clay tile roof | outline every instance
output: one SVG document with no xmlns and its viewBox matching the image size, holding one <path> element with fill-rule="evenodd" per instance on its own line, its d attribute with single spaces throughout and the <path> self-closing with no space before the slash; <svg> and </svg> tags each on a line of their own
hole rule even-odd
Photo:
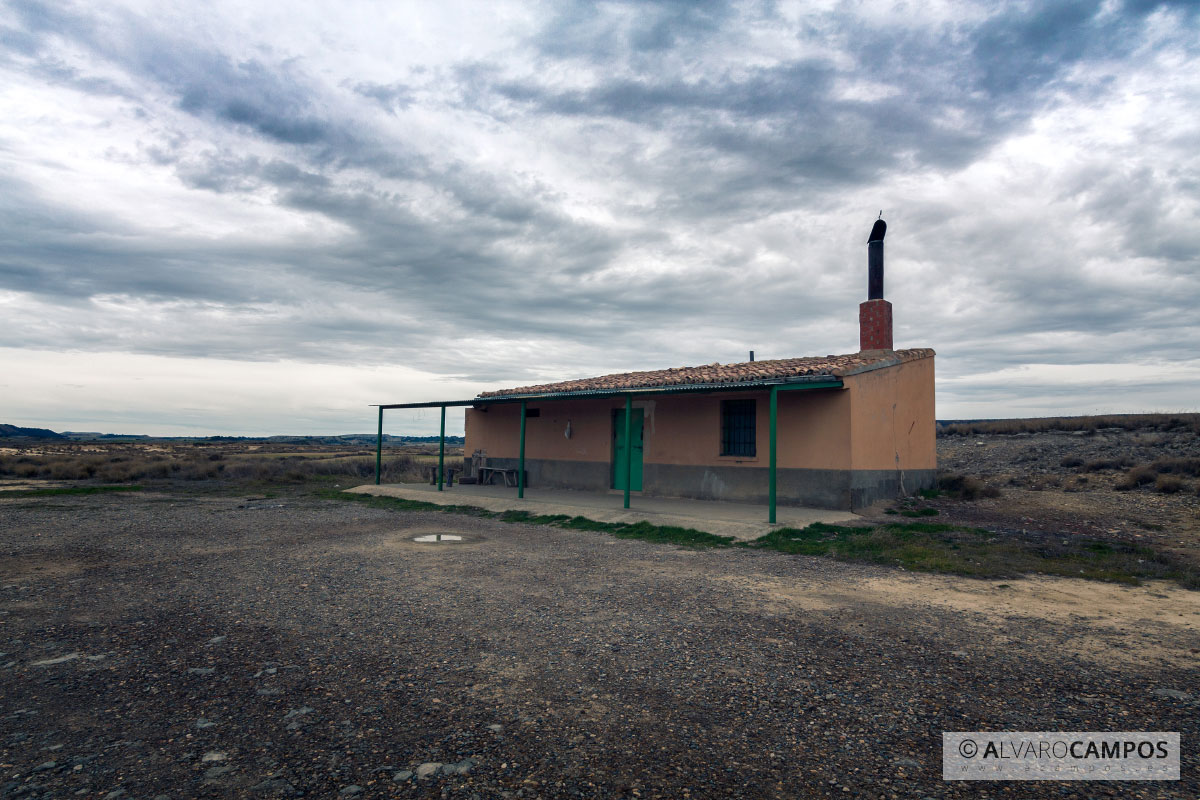
<svg viewBox="0 0 1200 800">
<path fill-rule="evenodd" d="M 753 383 L 803 377 L 822 377 L 837 378 L 935 356 L 931 348 L 865 351 L 853 354 L 757 361 L 723 365 L 718 363 L 692 367 L 682 367 L 651 371 L 624 373 L 479 393 L 480 398 L 514 395 L 598 391 L 621 391 L 633 389 L 712 384 Z"/>
</svg>

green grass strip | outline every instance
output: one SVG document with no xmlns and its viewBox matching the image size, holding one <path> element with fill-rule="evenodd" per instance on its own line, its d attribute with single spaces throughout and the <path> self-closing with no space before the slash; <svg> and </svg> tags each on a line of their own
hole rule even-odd
<svg viewBox="0 0 1200 800">
<path fill-rule="evenodd" d="M 815 524 L 803 529 L 780 528 L 755 541 L 753 546 L 789 553 L 830 557 L 840 560 L 899 566 L 909 570 L 994 579 L 1039 574 L 1139 585 L 1143 580 L 1170 579 L 1189 589 L 1200 589 L 1200 568 L 1142 545 L 1077 538 L 1037 539 L 998 535 L 982 529 L 934 523 L 915 522 L 856 527 Z"/>
<path fill-rule="evenodd" d="M 485 518 L 495 518 L 497 514 L 477 506 L 461 505 L 444 505 L 395 497 L 382 496 L 354 493 L 347 493 L 337 489 L 321 489 L 316 491 L 316 495 L 323 498 L 362 503 L 370 507 L 399 511 L 426 511 L 450 513 Z"/>
</svg>

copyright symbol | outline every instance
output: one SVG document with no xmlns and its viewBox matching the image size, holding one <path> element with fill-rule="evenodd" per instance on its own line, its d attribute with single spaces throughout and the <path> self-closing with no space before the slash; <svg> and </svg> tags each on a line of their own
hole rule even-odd
<svg viewBox="0 0 1200 800">
<path fill-rule="evenodd" d="M 971 739 L 966 739 L 959 743 L 958 750 L 960 755 L 966 758 L 972 758 L 976 756 L 978 752 L 978 747 L 975 741 Z"/>
</svg>

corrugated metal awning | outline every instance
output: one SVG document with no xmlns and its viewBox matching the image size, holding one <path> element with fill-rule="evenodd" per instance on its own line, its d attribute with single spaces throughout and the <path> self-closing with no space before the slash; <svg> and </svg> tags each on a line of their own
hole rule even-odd
<svg viewBox="0 0 1200 800">
<path fill-rule="evenodd" d="M 767 379 L 752 381 L 671 386 L 630 387 L 618 390 L 584 390 L 565 392 L 478 397 L 467 400 L 455 400 L 392 404 L 376 404 L 382 409 L 427 408 L 475 406 L 517 402 L 550 401 L 573 399 L 597 399 L 630 395 L 645 396 L 673 394 L 755 390 L 777 387 L 790 390 L 811 389 L 834 389 L 843 387 L 843 381 L 831 375 L 819 375 L 785 379 Z"/>
</svg>

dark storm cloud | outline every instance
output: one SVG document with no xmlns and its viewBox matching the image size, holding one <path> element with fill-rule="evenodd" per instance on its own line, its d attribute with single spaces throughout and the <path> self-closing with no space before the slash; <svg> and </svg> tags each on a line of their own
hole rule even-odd
<svg viewBox="0 0 1200 800">
<path fill-rule="evenodd" d="M 690 204 L 689 212 L 722 214 L 743 199 L 755 208 L 771 194 L 788 195 L 805 186 L 826 188 L 868 183 L 890 170 L 962 168 L 1019 129 L 1051 100 L 1050 94 L 1075 66 L 1090 58 L 1121 59 L 1139 46 L 1141 26 L 1158 5 L 1142 4 L 1106 15 L 1098 1 L 1013 6 L 974 25 L 960 23 L 924 28 L 886 26 L 838 11 L 813 19 L 818 39 L 840 46 L 853 65 L 838 67 L 832 58 L 811 57 L 747 71 L 724 70 L 685 80 L 658 59 L 632 77 L 601 78 L 587 88 L 563 89 L 539 76 L 554 76 L 554 69 L 538 70 L 539 77 L 495 81 L 491 87 L 492 105 L 480 94 L 483 109 L 503 116 L 506 104 L 515 104 L 531 113 L 616 120 L 668 131 L 678 149 L 670 170 L 682 186 L 680 198 L 700 187 L 702 201 Z M 644 60 L 643 32 L 663 17 L 652 12 L 628 29 L 607 18 L 590 3 L 561 14 L 536 41 L 544 58 L 567 59 L 584 53 L 601 64 Z M 677 35 L 693 38 L 718 34 L 709 9 L 670 18 Z M 838 79 L 879 81 L 895 88 L 893 95 L 870 100 L 840 97 Z M 714 175 L 710 159 L 731 155 L 739 159 L 736 165 Z"/>
<path fill-rule="evenodd" d="M 235 60 L 223 53 L 195 46 L 184 36 L 161 31 L 147 20 L 117 9 L 102 24 L 80 7 L 62 6 L 22 0 L 12 5 L 28 28 L 23 40 L 26 51 L 37 59 L 36 70 L 49 79 L 64 71 L 55 53 L 55 41 L 60 38 L 90 49 L 95 56 L 127 71 L 134 77 L 151 80 L 174 96 L 179 107 L 189 113 L 246 127 L 268 138 L 286 144 L 339 146 L 347 144 L 348 132 L 330 123 L 314 108 L 312 88 L 306 84 L 305 76 L 287 63 L 269 66 L 256 59 Z"/>
<path fill-rule="evenodd" d="M 213 114 L 218 118 L 240 125 L 246 125 L 272 139 L 289 144 L 339 144 L 333 127 L 311 114 L 305 94 L 290 84 L 284 83 L 257 62 L 247 62 L 235 65 L 224 59 L 217 59 L 202 65 L 189 64 L 187 69 L 175 72 L 179 64 L 163 65 L 157 76 L 173 84 L 180 94 L 180 108 L 194 114 Z"/>
</svg>

